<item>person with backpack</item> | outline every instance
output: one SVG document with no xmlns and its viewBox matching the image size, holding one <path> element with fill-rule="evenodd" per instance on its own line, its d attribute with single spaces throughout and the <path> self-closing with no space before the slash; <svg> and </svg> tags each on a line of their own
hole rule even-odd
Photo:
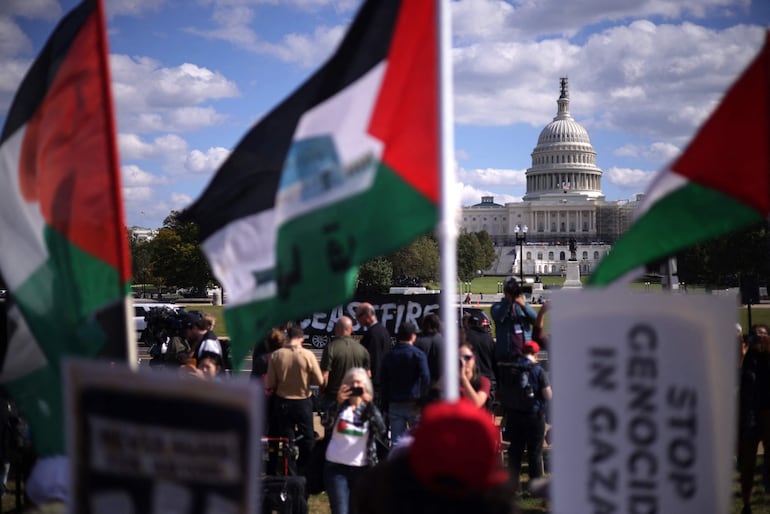
<svg viewBox="0 0 770 514">
<path fill-rule="evenodd" d="M 528 340 L 523 346 L 523 355 L 512 361 L 498 364 L 498 398 L 504 409 L 504 423 L 505 437 L 509 442 L 508 463 L 512 480 L 518 492 L 523 458 L 525 450 L 527 455 L 529 481 L 542 477 L 544 471 L 542 455 L 545 432 L 545 418 L 547 403 L 552 397 L 552 390 L 546 372 L 537 362 L 537 355 L 540 349 L 538 343 Z"/>
</svg>

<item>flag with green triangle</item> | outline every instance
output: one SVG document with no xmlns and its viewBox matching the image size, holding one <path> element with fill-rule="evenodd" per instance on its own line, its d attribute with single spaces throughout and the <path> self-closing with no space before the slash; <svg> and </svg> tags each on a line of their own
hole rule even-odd
<svg viewBox="0 0 770 514">
<path fill-rule="evenodd" d="M 104 12 L 101 0 L 85 0 L 62 19 L 25 76 L 10 107 L 0 139 L 0 272 L 10 292 L 10 301 L 6 303 L 8 334 L 0 351 L 0 375 L 30 424 L 37 453 L 42 455 L 61 454 L 64 450 L 64 434 L 60 361 L 65 356 L 126 358 L 127 340 L 125 301 L 129 290 L 130 267 L 123 211 L 108 64 Z"/>
<path fill-rule="evenodd" d="M 764 47 L 745 71 L 726 93 L 720 104 L 701 128 L 685 150 L 669 167 L 662 170 L 655 176 L 636 212 L 634 222 L 599 265 L 588 281 L 594 285 L 606 285 L 645 264 L 661 259 L 689 246 L 742 228 L 761 220 L 770 213 L 770 31 L 768 31 Z"/>
<path fill-rule="evenodd" d="M 225 315 L 233 344 L 233 357 L 238 364 L 271 326 L 337 305 L 353 294 L 358 265 L 374 257 L 389 254 L 435 227 L 438 216 L 439 190 L 438 46 L 435 2 L 424 0 L 365 1 L 337 51 L 317 72 L 257 124 L 243 138 L 199 198 L 180 217 L 198 223 L 203 248 L 227 295 Z"/>
</svg>

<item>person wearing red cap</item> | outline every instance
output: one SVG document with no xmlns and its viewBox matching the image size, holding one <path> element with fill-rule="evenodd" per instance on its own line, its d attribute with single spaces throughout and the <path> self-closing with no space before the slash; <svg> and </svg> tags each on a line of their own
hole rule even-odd
<svg viewBox="0 0 770 514">
<path fill-rule="evenodd" d="M 532 401 L 526 402 L 516 402 L 508 404 L 502 401 L 505 408 L 504 419 L 504 426 L 507 437 L 510 443 L 508 455 L 508 462 L 515 488 L 519 490 L 519 484 L 523 457 L 526 449 L 527 457 L 529 480 L 541 478 L 544 472 L 542 455 L 545 432 L 545 423 L 546 403 L 552 399 L 552 391 L 548 377 L 543 369 L 537 362 L 537 355 L 540 350 L 538 343 L 532 340 L 525 342 L 523 349 L 524 353 L 515 364 L 526 377 Z"/>
<path fill-rule="evenodd" d="M 500 441 L 499 432 L 488 413 L 466 400 L 454 402 L 435 402 L 424 408 L 420 421 L 413 431 L 413 442 L 407 450 L 371 469 L 360 481 L 354 496 L 356 511 L 370 514 L 393 513 L 406 514 L 430 512 L 449 514 L 488 512 L 507 514 L 515 512 L 513 493 L 507 470 L 500 466 Z"/>
</svg>

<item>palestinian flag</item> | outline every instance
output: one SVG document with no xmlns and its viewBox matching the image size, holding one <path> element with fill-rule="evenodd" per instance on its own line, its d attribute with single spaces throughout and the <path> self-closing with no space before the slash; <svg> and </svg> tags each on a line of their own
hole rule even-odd
<svg viewBox="0 0 770 514">
<path fill-rule="evenodd" d="M 81 3 L 60 22 L 20 85 L 6 119 L 0 140 L 0 205 L 0 271 L 10 291 L 12 308 L 7 310 L 7 323 L 10 334 L 0 352 L 0 374 L 31 425 L 37 452 L 43 455 L 63 453 L 64 436 L 60 361 L 63 355 L 125 357 L 127 336 L 124 304 L 129 288 L 130 267 L 123 214 L 107 58 L 105 23 L 101 1 L 92 0 Z"/>
<path fill-rule="evenodd" d="M 181 217 L 198 223 L 203 249 L 229 297 L 226 316 L 237 364 L 271 326 L 340 304 L 353 294 L 358 265 L 374 257 L 389 254 L 434 228 L 438 215 L 439 189 L 438 49 L 435 1 L 406 0 L 365 2 L 338 50 L 320 70 L 257 124 L 236 147 L 200 198 Z"/>
<path fill-rule="evenodd" d="M 739 79 L 728 91 L 716 110 L 701 128 L 691 143 L 670 167 L 658 172 L 637 210 L 635 222 L 601 262 L 588 282 L 595 285 L 605 285 L 640 266 L 670 255 L 683 248 L 745 227 L 761 220 L 770 213 L 770 30 L 763 49 Z"/>
</svg>

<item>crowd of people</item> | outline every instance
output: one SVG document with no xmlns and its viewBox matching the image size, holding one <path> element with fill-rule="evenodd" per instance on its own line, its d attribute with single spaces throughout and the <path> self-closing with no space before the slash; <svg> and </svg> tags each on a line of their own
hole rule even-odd
<svg viewBox="0 0 770 514">
<path fill-rule="evenodd" d="M 546 306 L 538 313 L 526 302 L 522 288 L 514 278 L 505 283 L 504 298 L 491 307 L 497 329 L 496 340 L 482 326 L 478 316 L 464 315 L 458 341 L 448 342 L 443 338 L 442 321 L 435 313 L 424 316 L 419 327 L 407 320 L 398 326 L 394 343 L 370 302 L 359 303 L 354 318 L 344 316 L 337 320 L 332 341 L 325 347 L 319 361 L 311 351 L 302 347 L 303 331 L 296 323 L 275 328 L 254 351 L 252 377 L 263 381 L 268 395 L 267 436 L 292 441 L 298 451 L 289 473 L 305 476 L 312 491 L 327 490 L 332 514 L 355 512 L 392 512 L 392 507 L 417 512 L 415 505 L 400 504 L 390 493 L 419 490 L 433 503 L 421 505 L 419 511 L 454 512 L 476 512 L 480 505 L 489 505 L 489 512 L 513 512 L 516 495 L 523 493 L 519 479 L 525 454 L 530 479 L 542 477 L 547 405 L 552 393 L 547 373 L 537 361 L 540 344 L 547 341 L 542 329 Z M 459 358 L 459 379 L 457 385 L 446 385 L 442 376 L 442 356 L 447 344 L 457 345 Z M 444 387 L 457 387 L 460 401 L 448 403 L 441 400 Z M 324 434 L 313 433 L 315 411 L 319 412 Z M 356 323 L 362 332 L 359 338 L 353 335 Z M 503 454 L 503 444 L 508 444 L 507 456 Z M 366 495 L 355 493 L 365 487 Z"/>
</svg>

